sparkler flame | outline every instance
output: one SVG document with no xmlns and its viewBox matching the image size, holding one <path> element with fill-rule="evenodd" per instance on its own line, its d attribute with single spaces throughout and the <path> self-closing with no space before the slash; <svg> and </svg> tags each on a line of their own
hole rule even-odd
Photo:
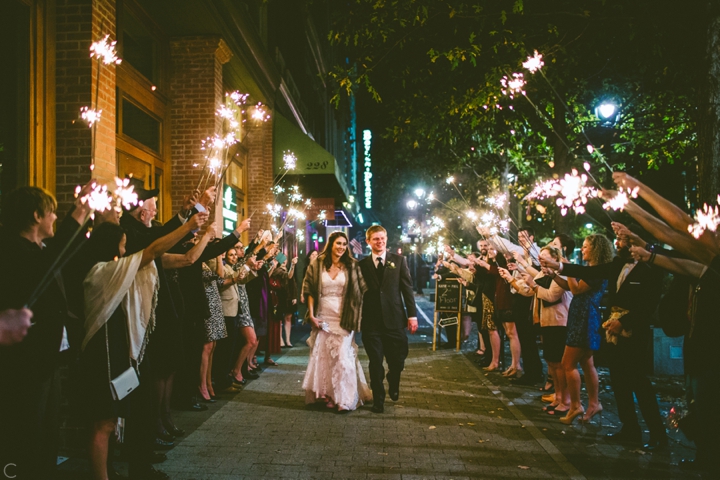
<svg viewBox="0 0 720 480">
<path fill-rule="evenodd" d="M 237 105 L 240 106 L 245 104 L 249 94 L 242 94 L 238 91 L 234 91 L 230 93 L 226 93 L 226 96 L 230 97 L 233 102 Z"/>
<path fill-rule="evenodd" d="M 576 214 L 580 214 L 585 213 L 585 205 L 589 198 L 598 196 L 598 191 L 594 188 L 587 186 L 587 180 L 588 178 L 586 174 L 579 175 L 577 170 L 573 169 L 571 174 L 565 174 L 564 178 L 557 180 L 549 180 L 536 185 L 534 189 L 523 200 L 543 199 L 557 196 L 556 205 L 561 208 L 561 213 L 563 216 L 567 214 L 569 208 L 572 208 Z"/>
<path fill-rule="evenodd" d="M 526 82 L 522 73 L 513 73 L 511 78 L 504 76 L 500 81 L 503 88 L 501 90 L 502 94 L 508 96 L 512 99 L 517 94 L 525 95 L 526 93 L 523 89 L 526 83 Z"/>
<path fill-rule="evenodd" d="M 109 42 L 109 34 L 99 41 L 92 43 L 90 47 L 90 57 L 92 58 L 96 57 L 105 64 L 114 64 L 118 65 L 123 61 L 118 58 L 115 48 L 117 41 Z"/>
<path fill-rule="evenodd" d="M 488 197 L 486 200 L 487 203 L 499 209 L 505 208 L 504 207 L 507 201 L 507 197 L 506 194 L 499 194 L 493 197 Z"/>
<path fill-rule="evenodd" d="M 85 106 L 80 109 L 80 115 L 83 120 L 87 123 L 89 127 L 92 127 L 94 123 L 99 122 L 101 119 L 102 110 L 98 110 L 92 109 L 86 106 Z"/>
<path fill-rule="evenodd" d="M 120 213 L 121 207 L 127 210 L 138 204 L 138 195 L 134 191 L 134 186 L 130 185 L 129 186 L 130 178 L 120 179 L 115 177 L 116 188 L 113 194 L 115 200 L 115 204 L 114 208 Z"/>
<path fill-rule="evenodd" d="M 629 202 L 629 198 L 637 198 L 639 189 L 639 186 L 632 189 L 625 190 L 621 187 L 620 187 L 616 196 L 607 202 L 603 203 L 603 208 L 607 210 L 611 209 L 615 211 L 623 211 Z"/>
<path fill-rule="evenodd" d="M 533 56 L 528 56 L 526 61 L 522 63 L 523 67 L 529 71 L 533 74 L 539 70 L 545 65 L 542 59 L 544 55 L 540 54 L 535 50 Z"/>
<path fill-rule="evenodd" d="M 714 207 L 710 207 L 706 204 L 704 204 L 702 209 L 697 211 L 694 218 L 695 222 L 688 226 L 688 230 L 697 240 L 707 230 L 714 232 L 716 232 L 720 223 L 720 210 L 717 205 Z M 720 194 L 718 197 L 718 204 L 720 204 Z"/>
<path fill-rule="evenodd" d="M 208 166 L 211 172 L 215 173 L 220 170 L 222 166 L 222 162 L 219 158 L 213 157 L 214 158 L 210 158 Z"/>
<path fill-rule="evenodd" d="M 84 204 L 88 204 L 92 211 L 103 212 L 112 208 L 113 200 L 112 196 L 108 190 L 106 185 L 101 185 L 93 184 L 90 192 L 79 199 Z"/>
<path fill-rule="evenodd" d="M 270 116 L 267 112 L 265 107 L 262 103 L 258 103 L 254 108 L 251 117 L 254 121 L 259 122 L 264 122 L 268 120 Z"/>
<path fill-rule="evenodd" d="M 235 118 L 235 112 L 231 109 L 224 105 L 222 105 L 216 112 L 217 115 L 224 119 L 230 120 L 234 120 Z"/>
<path fill-rule="evenodd" d="M 294 170 L 296 167 L 297 162 L 297 158 L 293 152 L 288 150 L 284 152 L 283 156 L 284 168 L 287 170 Z"/>
<path fill-rule="evenodd" d="M 451 184 L 455 182 L 455 180 L 454 176 L 450 176 L 446 179 L 446 183 L 449 184 Z M 430 195 L 432 196 L 432 192 Z"/>
</svg>

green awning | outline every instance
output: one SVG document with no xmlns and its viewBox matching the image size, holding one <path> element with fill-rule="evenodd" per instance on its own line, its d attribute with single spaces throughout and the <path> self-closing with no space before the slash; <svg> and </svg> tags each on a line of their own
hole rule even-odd
<svg viewBox="0 0 720 480">
<path fill-rule="evenodd" d="M 285 176 L 286 184 L 295 184 L 299 185 L 304 196 L 310 198 L 325 198 L 334 197 L 339 204 L 348 200 L 349 191 L 336 162 L 335 157 L 313 140 L 286 118 L 275 111 L 273 118 L 273 170 L 276 178 L 285 174 L 283 155 L 287 150 L 294 153 L 297 159 L 296 168 L 287 172 Z"/>
</svg>

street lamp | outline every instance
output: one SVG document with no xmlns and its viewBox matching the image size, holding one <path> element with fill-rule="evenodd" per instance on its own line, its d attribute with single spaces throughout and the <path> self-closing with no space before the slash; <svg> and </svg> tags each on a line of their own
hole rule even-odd
<svg viewBox="0 0 720 480">
<path fill-rule="evenodd" d="M 418 199 L 422 199 L 425 195 L 425 190 L 421 188 L 416 188 L 418 189 L 415 189 L 414 193 Z"/>
<path fill-rule="evenodd" d="M 619 115 L 619 107 L 615 102 L 606 100 L 602 102 L 596 106 L 595 111 L 596 116 L 600 119 L 602 125 L 606 126 L 610 126 L 616 123 Z"/>
<path fill-rule="evenodd" d="M 415 200 L 409 200 L 406 204 L 407 208 L 410 210 L 414 210 L 417 208 L 418 204 Z"/>
</svg>

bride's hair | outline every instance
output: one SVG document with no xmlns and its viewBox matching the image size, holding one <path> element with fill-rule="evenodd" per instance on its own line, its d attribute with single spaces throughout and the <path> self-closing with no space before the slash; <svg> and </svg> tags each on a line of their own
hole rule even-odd
<svg viewBox="0 0 720 480">
<path fill-rule="evenodd" d="M 341 237 L 345 239 L 347 247 L 345 253 L 341 256 L 340 260 L 348 269 L 351 268 L 352 257 L 350 253 L 350 246 L 346 234 L 340 231 L 336 231 L 331 234 L 322 253 L 322 262 L 325 269 L 329 270 L 332 265 L 332 249 L 336 240 Z"/>
</svg>

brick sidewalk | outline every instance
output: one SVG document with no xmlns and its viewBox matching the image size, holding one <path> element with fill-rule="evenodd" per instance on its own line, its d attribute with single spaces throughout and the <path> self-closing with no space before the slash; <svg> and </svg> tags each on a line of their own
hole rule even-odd
<svg viewBox="0 0 720 480">
<path fill-rule="evenodd" d="M 279 366 L 270 368 L 233 398 L 213 406 L 203 422 L 168 453 L 168 461 L 158 466 L 174 479 L 278 479 L 282 478 L 317 479 L 388 479 L 543 478 L 679 478 L 682 474 L 667 455 L 643 455 L 603 443 L 604 430 L 594 425 L 567 427 L 540 412 L 535 389 L 493 385 L 494 375 L 487 376 L 463 354 L 450 350 L 431 352 L 426 337 L 414 336 L 402 381 L 400 402 L 387 402 L 385 415 L 373 414 L 366 406 L 348 415 L 307 409 L 300 386 L 307 361 L 308 349 L 300 343 L 279 360 Z M 197 413 L 177 414 L 178 423 L 185 428 L 189 421 L 199 420 Z M 367 368 L 367 360 L 361 348 L 363 366 Z"/>
</svg>

